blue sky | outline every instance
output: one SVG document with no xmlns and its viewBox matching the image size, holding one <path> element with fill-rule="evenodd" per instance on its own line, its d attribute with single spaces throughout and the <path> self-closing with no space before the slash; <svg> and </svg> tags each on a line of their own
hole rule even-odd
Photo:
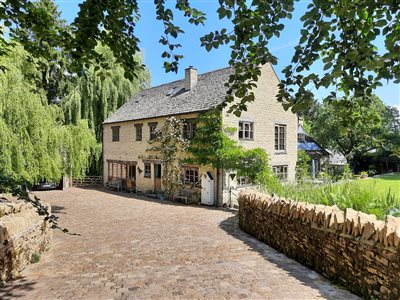
<svg viewBox="0 0 400 300">
<path fill-rule="evenodd" d="M 139 6 L 141 15 L 141 19 L 137 25 L 136 34 L 141 41 L 140 47 L 144 53 L 145 63 L 151 72 L 153 86 L 183 78 L 185 68 L 190 65 L 195 66 L 201 74 L 202 73 L 227 66 L 230 54 L 230 47 L 224 47 L 207 52 L 204 48 L 200 47 L 200 37 L 212 30 L 231 26 L 228 22 L 219 20 L 216 11 L 218 4 L 218 0 L 191 0 L 193 6 L 203 11 L 207 14 L 206 26 L 196 26 L 188 24 L 180 14 L 176 14 L 176 22 L 186 33 L 180 37 L 178 41 L 183 47 L 178 51 L 185 56 L 180 65 L 180 70 L 178 74 L 172 73 L 165 73 L 163 67 L 163 60 L 160 54 L 166 49 L 158 42 L 163 32 L 163 24 L 155 19 L 155 8 L 152 0 L 139 0 Z M 278 59 L 278 64 L 274 67 L 279 77 L 282 76 L 281 70 L 289 64 L 294 51 L 294 47 L 299 38 L 302 24 L 299 20 L 305 11 L 309 0 L 303 0 L 297 3 L 293 19 L 285 21 L 285 27 L 279 39 L 277 38 L 273 39 L 270 44 L 270 50 Z M 392 83 L 383 82 L 383 86 L 376 90 L 376 94 L 388 105 L 400 106 L 400 86 Z M 74 0 L 54 0 L 62 13 L 62 17 L 69 22 L 73 21 L 79 9 L 78 5 L 82 1 Z M 328 94 L 327 90 L 314 91 L 317 98 L 321 99 Z M 321 64 L 317 64 L 312 69 L 313 72 L 322 72 Z M 167 0 L 167 4 L 173 7 L 175 1 Z M 383 43 L 378 43 L 378 45 L 383 45 Z"/>
</svg>

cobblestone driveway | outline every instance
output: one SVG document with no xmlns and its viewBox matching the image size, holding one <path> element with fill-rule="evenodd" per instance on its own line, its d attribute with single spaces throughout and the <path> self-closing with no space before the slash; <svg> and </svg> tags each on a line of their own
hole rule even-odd
<svg viewBox="0 0 400 300">
<path fill-rule="evenodd" d="M 55 232 L 51 249 L 41 257 L 40 262 L 29 266 L 21 273 L 21 277 L 0 290 L 0 299 L 22 298 L 31 299 L 83 299 L 182 298 L 229 299 L 233 298 L 294 299 L 356 299 L 353 295 L 334 286 L 321 276 L 261 243 L 239 230 L 234 213 L 223 210 L 135 198 L 126 194 L 116 194 L 105 191 L 75 188 L 65 191 L 51 191 L 38 193 L 41 198 L 51 203 L 61 225 L 80 235 L 71 235 Z"/>
</svg>

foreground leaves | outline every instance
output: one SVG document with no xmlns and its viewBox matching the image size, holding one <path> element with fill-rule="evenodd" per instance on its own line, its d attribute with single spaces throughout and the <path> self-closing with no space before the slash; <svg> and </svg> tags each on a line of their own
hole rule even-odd
<svg viewBox="0 0 400 300">
<path fill-rule="evenodd" d="M 334 101 L 339 95 L 361 97 L 368 96 L 385 80 L 400 81 L 400 46 L 398 42 L 400 34 L 400 13 L 398 1 L 342 0 L 312 0 L 301 19 L 303 26 L 300 30 L 301 36 L 290 65 L 283 70 L 284 78 L 280 83 L 277 98 L 285 108 L 297 112 L 311 105 L 313 89 L 329 88 L 333 91 L 329 98 Z M 135 27 L 140 18 L 138 0 L 110 0 L 106 1 L 86 0 L 80 4 L 80 11 L 72 24 L 68 28 L 56 22 L 51 22 L 51 13 L 28 0 L 4 0 L 0 7 L 0 17 L 7 29 L 21 28 L 31 31 L 37 39 L 46 38 L 69 54 L 72 71 L 79 74 L 83 68 L 88 68 L 93 60 L 104 68 L 110 68 L 102 55 L 94 50 L 99 43 L 110 47 L 116 59 L 124 68 L 126 78 L 133 79 L 143 67 L 139 62 L 132 59 L 132 55 L 139 51 L 139 41 L 135 33 Z M 220 19 L 230 22 L 230 27 L 213 30 L 201 38 L 201 44 L 208 52 L 226 44 L 232 49 L 229 63 L 235 70 L 226 84 L 228 91 L 224 107 L 229 106 L 229 111 L 237 115 L 246 110 L 247 103 L 255 101 L 253 91 L 261 74 L 260 66 L 267 63 L 276 64 L 278 59 L 269 51 L 269 42 L 274 37 L 279 37 L 284 27 L 284 21 L 291 18 L 297 1 L 293 0 L 256 0 L 248 1 L 219 0 L 218 14 Z M 161 57 L 165 58 L 164 67 L 167 72 L 177 72 L 183 55 L 175 51 L 181 47 L 178 38 L 185 32 L 174 20 L 176 12 L 183 13 L 190 25 L 206 25 L 206 15 L 201 11 L 193 7 L 189 0 L 176 0 L 174 8 L 163 0 L 154 1 L 157 19 L 163 23 L 164 33 L 159 42 L 166 47 Z M 4 39 L 5 28 L 1 28 L 0 55 L 6 54 L 12 41 Z M 314 73 L 310 71 L 316 62 L 321 62 L 323 71 Z M 377 40 L 382 40 L 384 45 L 381 49 L 377 49 Z M 38 51 L 34 51 L 36 56 L 46 55 Z M 40 0 L 44 2 L 52 0 Z"/>
</svg>

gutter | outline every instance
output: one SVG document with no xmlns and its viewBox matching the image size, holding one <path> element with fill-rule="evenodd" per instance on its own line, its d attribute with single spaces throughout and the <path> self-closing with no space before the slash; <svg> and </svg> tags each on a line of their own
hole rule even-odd
<svg viewBox="0 0 400 300">
<path fill-rule="evenodd" d="M 207 108 L 209 109 L 204 109 L 192 111 L 185 112 L 172 114 L 168 114 L 156 116 L 146 117 L 142 118 L 132 119 L 117 121 L 105 121 L 101 124 L 104 125 L 118 123 L 123 123 L 127 122 L 140 121 L 153 119 L 158 118 L 168 117 L 185 115 L 190 114 L 194 114 L 198 113 L 198 114 L 212 110 L 213 108 Z"/>
</svg>

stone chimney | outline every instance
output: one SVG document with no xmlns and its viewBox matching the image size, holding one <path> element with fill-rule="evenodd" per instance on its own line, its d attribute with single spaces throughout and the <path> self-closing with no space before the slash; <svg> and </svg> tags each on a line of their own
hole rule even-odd
<svg viewBox="0 0 400 300">
<path fill-rule="evenodd" d="M 197 82 L 197 68 L 196 70 L 193 66 L 189 66 L 189 67 L 185 69 L 185 91 L 188 91 L 193 89 Z"/>
</svg>

